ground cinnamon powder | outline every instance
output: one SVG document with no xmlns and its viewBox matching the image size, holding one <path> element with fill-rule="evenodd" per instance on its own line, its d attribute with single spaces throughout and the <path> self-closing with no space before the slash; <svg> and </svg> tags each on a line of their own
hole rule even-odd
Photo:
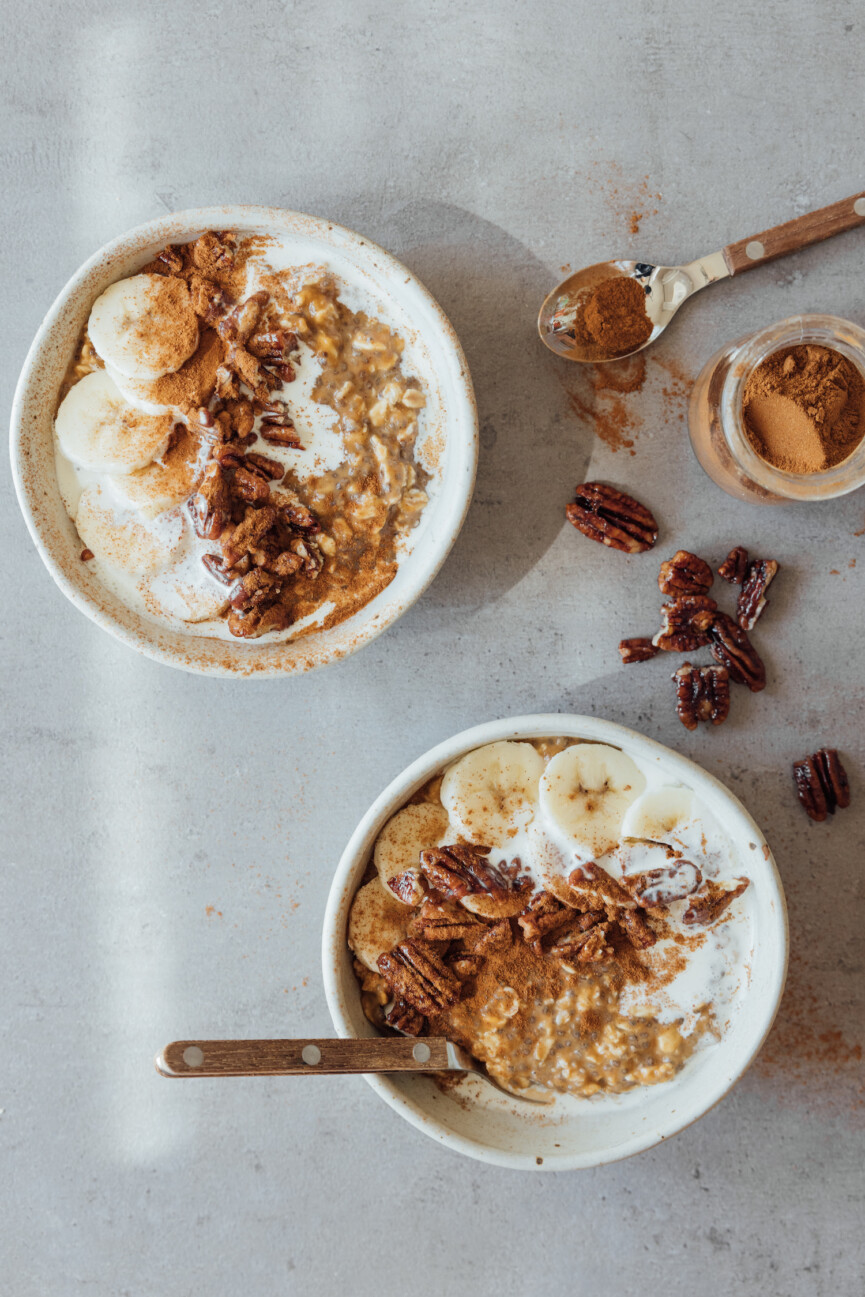
<svg viewBox="0 0 865 1297">
<path fill-rule="evenodd" d="M 745 384 L 743 407 L 744 430 L 756 453 L 769 464 L 784 471 L 803 474 L 825 471 L 848 457 L 865 436 L 865 380 L 855 365 L 834 349 L 812 344 L 801 344 L 774 352 L 754 370 Z"/>
<path fill-rule="evenodd" d="M 589 341 L 602 348 L 604 352 L 612 356 L 633 351 L 648 340 L 653 327 L 645 308 L 645 290 L 636 280 L 627 276 L 618 276 L 603 280 L 591 291 L 578 314 L 578 325 L 587 333 Z"/>
</svg>

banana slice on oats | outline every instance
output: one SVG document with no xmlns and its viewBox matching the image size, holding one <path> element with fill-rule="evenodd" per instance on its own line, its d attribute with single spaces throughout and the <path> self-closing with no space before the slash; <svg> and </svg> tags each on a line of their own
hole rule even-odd
<svg viewBox="0 0 865 1297">
<path fill-rule="evenodd" d="M 197 319 L 187 285 L 182 279 L 164 275 L 140 274 L 119 281 L 111 285 L 93 304 L 86 330 L 93 346 L 102 359 L 130 378 L 157 379 L 178 369 L 196 351 L 199 336 Z"/>
<path fill-rule="evenodd" d="M 615 846 L 621 837 L 623 816 L 630 805 L 645 790 L 646 779 L 633 760 L 620 750 L 604 744 L 582 743 L 566 748 L 549 762 L 540 781 L 539 800 L 544 819 L 560 841 L 565 842 L 583 859 L 595 859 Z"/>
<path fill-rule="evenodd" d="M 86 487 L 80 497 L 75 522 L 80 538 L 98 560 L 109 566 L 132 575 L 152 574 L 169 565 L 179 554 L 183 539 L 183 522 L 179 515 L 164 515 L 154 524 L 150 524 L 127 511 L 96 483 Z"/>
<path fill-rule="evenodd" d="M 418 869 L 420 851 L 445 844 L 449 825 L 448 815 L 441 805 L 430 803 L 419 803 L 406 806 L 389 820 L 378 836 L 374 850 L 374 862 L 383 886 L 406 905 L 417 905 L 423 900 L 424 892 Z M 398 893 L 388 886 L 390 880 L 403 877 Z"/>
<path fill-rule="evenodd" d="M 100 369 L 91 372 L 72 387 L 57 410 L 55 428 L 61 451 L 75 466 L 96 472 L 127 473 L 144 467 L 166 447 L 174 424 L 171 416 L 166 414 L 155 416 L 134 408 L 125 401 L 107 371 Z"/>
<path fill-rule="evenodd" d="M 687 788 L 672 786 L 643 794 L 630 805 L 623 818 L 621 830 L 622 838 L 641 839 L 658 843 L 665 843 L 680 829 L 693 820 L 696 812 L 694 793 Z"/>
<path fill-rule="evenodd" d="M 177 426 L 166 450 L 145 467 L 134 472 L 115 476 L 112 480 L 112 493 L 126 506 L 140 512 L 145 518 L 151 518 L 184 502 L 192 494 L 201 478 L 210 450 L 210 445 L 201 434 L 181 424 Z"/>
<path fill-rule="evenodd" d="M 537 806 L 539 780 L 544 766 L 543 759 L 529 742 L 499 741 L 474 750 L 462 758 L 444 774 L 441 791 L 441 801 L 458 832 L 470 843 L 477 845 L 502 845 L 531 823 Z"/>
<path fill-rule="evenodd" d="M 405 940 L 412 912 L 410 908 L 398 901 L 384 886 L 377 876 L 358 890 L 353 902 L 349 917 L 347 941 L 350 948 L 361 963 L 373 972 L 378 972 L 377 958 Z"/>
</svg>

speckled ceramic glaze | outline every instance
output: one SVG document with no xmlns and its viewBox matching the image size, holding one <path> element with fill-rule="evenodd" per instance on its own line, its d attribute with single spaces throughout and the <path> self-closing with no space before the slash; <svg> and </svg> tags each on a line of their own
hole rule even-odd
<svg viewBox="0 0 865 1297">
<path fill-rule="evenodd" d="M 19 501 L 38 552 L 60 589 L 94 622 L 140 652 L 165 663 L 198 673 L 249 678 L 302 672 L 345 657 L 385 630 L 416 600 L 434 578 L 461 528 L 472 494 L 478 454 L 477 414 L 467 364 L 453 328 L 429 293 L 401 263 L 361 236 L 324 220 L 284 210 L 245 206 L 226 206 L 183 212 L 142 225 L 102 248 L 70 280 L 49 311 L 29 351 L 16 390 L 11 419 L 12 469 Z M 80 560 L 81 543 L 61 501 L 54 466 L 53 423 L 58 391 L 95 298 L 111 283 L 138 270 L 166 243 L 187 241 L 212 228 L 269 235 L 281 242 L 302 265 L 311 260 L 325 264 L 346 282 L 388 303 L 388 322 L 423 353 L 422 381 L 433 388 L 441 418 L 432 433 L 437 449 L 430 500 L 392 583 L 356 615 L 334 628 L 305 635 L 294 642 L 230 642 L 176 632 L 145 619 L 122 604 Z"/>
<path fill-rule="evenodd" d="M 491 1164 L 525 1170 L 567 1170 L 596 1166 L 641 1152 L 676 1134 L 710 1110 L 738 1080 L 756 1056 L 774 1020 L 786 979 L 788 944 L 786 904 L 775 862 L 762 834 L 743 806 L 723 785 L 691 761 L 625 727 L 595 718 L 557 714 L 528 716 L 488 723 L 461 733 L 426 753 L 393 781 L 364 816 L 340 860 L 327 905 L 323 936 L 323 976 L 329 1007 L 338 1034 L 349 1038 L 376 1034 L 363 1012 L 346 938 L 349 908 L 378 834 L 386 821 L 433 775 L 471 749 L 494 741 L 565 736 L 607 743 L 620 748 L 646 767 L 656 766 L 666 778 L 692 788 L 725 829 L 752 884 L 753 943 L 746 973 L 747 989 L 720 1041 L 700 1054 L 672 1081 L 603 1100 L 558 1100 L 552 1109 L 510 1098 L 475 1077 L 466 1077 L 453 1092 L 443 1093 L 430 1078 L 414 1075 L 371 1075 L 364 1078 L 390 1106 L 420 1130 L 450 1148 Z"/>
</svg>

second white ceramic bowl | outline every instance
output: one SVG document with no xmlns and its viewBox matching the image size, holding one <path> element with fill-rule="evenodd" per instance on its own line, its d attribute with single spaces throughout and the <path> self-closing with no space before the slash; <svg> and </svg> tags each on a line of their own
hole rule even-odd
<svg viewBox="0 0 865 1297">
<path fill-rule="evenodd" d="M 525 1170 L 566 1170 L 595 1166 L 639 1153 L 680 1131 L 707 1112 L 725 1095 L 754 1059 L 771 1026 L 785 985 L 788 945 L 786 906 L 777 868 L 760 830 L 740 802 L 720 783 L 693 762 L 623 726 L 592 717 L 551 714 L 501 720 L 472 728 L 433 748 L 399 775 L 375 801 L 356 829 L 340 861 L 327 904 L 323 936 L 323 981 L 334 1026 L 341 1037 L 368 1037 L 377 1034 L 364 1015 L 346 937 L 349 908 L 382 826 L 428 779 L 468 751 L 493 741 L 561 736 L 604 742 L 620 748 L 646 766 L 656 766 L 669 780 L 690 786 L 724 827 L 749 879 L 754 933 L 748 987 L 720 1042 L 694 1056 L 682 1073 L 671 1082 L 597 1100 L 557 1100 L 552 1109 L 508 1098 L 480 1079 L 466 1078 L 455 1093 L 443 1093 L 430 1078 L 417 1075 L 367 1076 L 368 1083 L 400 1115 L 441 1144 L 487 1163 Z"/>
<path fill-rule="evenodd" d="M 468 369 L 457 336 L 438 304 L 405 266 L 366 238 L 325 220 L 277 208 L 227 206 L 184 211 L 137 227 L 103 247 L 78 270 L 52 305 L 29 351 L 16 389 L 11 420 L 12 469 L 19 503 L 37 549 L 54 580 L 67 597 L 94 622 L 146 656 L 183 669 L 216 676 L 255 677 L 297 673 L 337 660 L 360 648 L 386 629 L 416 600 L 434 578 L 460 530 L 471 499 L 478 456 L 477 413 Z M 429 459 L 431 498 L 391 584 L 353 617 L 332 629 L 310 633 L 296 640 L 265 643 L 211 639 L 173 631 L 135 613 L 105 588 L 87 563 L 80 562 L 81 542 L 60 498 L 54 463 L 53 423 L 58 392 L 95 299 L 115 280 L 136 272 L 169 242 L 188 242 L 209 229 L 230 229 L 243 233 L 268 235 L 278 241 L 292 264 L 323 263 L 351 287 L 356 287 L 385 307 L 385 319 L 409 341 L 428 395 L 428 440 L 437 452 Z"/>
</svg>

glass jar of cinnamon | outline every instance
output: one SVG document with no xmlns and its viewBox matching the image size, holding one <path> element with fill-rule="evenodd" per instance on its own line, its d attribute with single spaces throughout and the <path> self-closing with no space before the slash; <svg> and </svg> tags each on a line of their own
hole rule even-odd
<svg viewBox="0 0 865 1297">
<path fill-rule="evenodd" d="M 689 406 L 689 432 L 695 453 L 705 472 L 729 494 L 748 502 L 770 504 L 821 500 L 840 496 L 865 484 L 865 330 L 833 315 L 796 315 L 725 346 L 708 361 L 695 382 Z"/>
</svg>

